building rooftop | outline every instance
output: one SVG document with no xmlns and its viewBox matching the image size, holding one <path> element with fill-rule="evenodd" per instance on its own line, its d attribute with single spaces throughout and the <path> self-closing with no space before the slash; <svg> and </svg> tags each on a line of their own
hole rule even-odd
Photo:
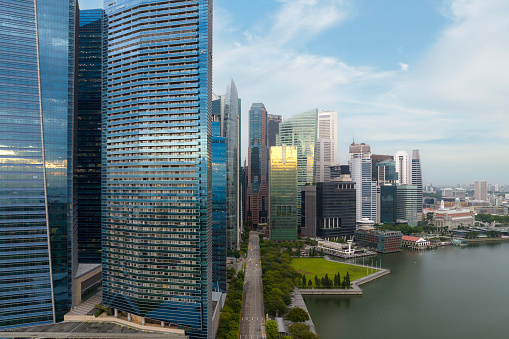
<svg viewBox="0 0 509 339">
<path fill-rule="evenodd" d="M 402 240 L 412 241 L 416 241 L 415 242 L 420 240 L 421 239 L 423 238 L 417 237 L 407 236 L 403 235 L 402 238 Z"/>
</svg>

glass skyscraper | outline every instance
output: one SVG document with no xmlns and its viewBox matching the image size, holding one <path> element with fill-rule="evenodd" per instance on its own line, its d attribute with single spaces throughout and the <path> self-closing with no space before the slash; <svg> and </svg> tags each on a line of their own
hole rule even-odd
<svg viewBox="0 0 509 339">
<path fill-rule="evenodd" d="M 417 186 L 418 190 L 417 195 L 417 221 L 423 221 L 423 194 L 422 173 L 420 155 L 419 150 L 417 149 L 412 151 L 411 170 L 411 185 Z"/>
<path fill-rule="evenodd" d="M 297 240 L 297 203 L 298 199 L 297 184 L 297 147 L 289 147 L 284 144 L 281 146 L 274 146 L 270 148 L 270 235 L 272 240 L 283 240 L 288 241 Z"/>
<path fill-rule="evenodd" d="M 107 104 L 105 177 L 103 183 L 103 304 L 118 310 L 129 318 L 133 315 L 141 317 L 141 322 L 167 322 L 185 329 L 187 334 L 194 338 L 211 337 L 212 229 L 212 151 L 211 124 L 208 115 L 211 109 L 212 35 L 212 0 L 181 1 L 133 0 L 105 0 L 105 7 L 108 18 L 108 43 Z"/>
<path fill-rule="evenodd" d="M 356 220 L 359 221 L 363 218 L 367 218 L 377 223 L 379 218 L 377 211 L 377 200 L 378 188 L 376 182 L 372 180 L 372 164 L 370 146 L 364 143 L 356 144 L 354 141 L 349 147 L 350 159 L 349 163 L 351 176 L 352 180 L 356 183 Z"/>
<path fill-rule="evenodd" d="M 78 200 L 78 259 L 80 263 L 101 263 L 101 161 L 102 105 L 103 85 L 102 76 L 105 57 L 103 51 L 104 40 L 106 36 L 104 10 L 100 9 L 79 11 L 79 43 L 78 66 L 78 108 L 76 125 L 77 129 L 77 151 L 75 175 L 75 188 Z"/>
<path fill-rule="evenodd" d="M 44 1 L 9 0 L 1 2 L 0 11 L 0 120 L 0 259 L 2 263 L 0 270 L 0 328 L 49 323 L 63 320 L 63 316 L 71 307 L 72 274 L 77 265 L 75 221 L 74 214 L 76 205 L 73 196 L 73 173 L 74 69 L 76 8 L 74 1 Z"/>
</svg>

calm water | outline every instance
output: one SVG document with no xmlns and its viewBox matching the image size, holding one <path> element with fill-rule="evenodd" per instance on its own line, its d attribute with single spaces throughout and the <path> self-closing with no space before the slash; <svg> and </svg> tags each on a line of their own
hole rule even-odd
<svg viewBox="0 0 509 339">
<path fill-rule="evenodd" d="M 460 247 L 443 247 L 435 250 L 415 252 L 407 251 L 374 257 L 373 261 L 382 260 L 382 267 L 391 269 L 391 274 L 362 286 L 365 293 L 361 296 L 305 296 L 305 302 L 321 339 L 351 338 L 509 338 L 509 242 L 502 242 Z M 362 259 L 357 259 L 357 263 L 362 263 Z"/>
</svg>

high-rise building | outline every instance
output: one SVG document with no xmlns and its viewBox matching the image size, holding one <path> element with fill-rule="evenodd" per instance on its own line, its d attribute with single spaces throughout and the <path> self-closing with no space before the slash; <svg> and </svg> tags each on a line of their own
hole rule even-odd
<svg viewBox="0 0 509 339">
<path fill-rule="evenodd" d="M 333 111 L 324 111 L 318 113 L 318 117 L 317 140 L 315 161 L 316 159 L 316 182 L 326 182 L 330 180 L 330 167 L 335 164 L 337 164 L 337 112 Z"/>
<path fill-rule="evenodd" d="M 267 146 L 269 147 L 276 146 L 276 142 L 277 136 L 279 132 L 279 126 L 283 121 L 283 117 L 280 115 L 268 114 L 268 128 L 267 132 L 268 142 Z"/>
<path fill-rule="evenodd" d="M 479 180 L 481 181 L 476 181 L 474 185 L 474 199 L 477 200 L 487 201 L 488 200 L 487 195 L 487 181 L 483 180 Z"/>
<path fill-rule="evenodd" d="M 253 226 L 256 227 L 260 224 L 266 224 L 268 221 L 269 200 L 268 184 L 268 168 L 267 127 L 267 111 L 262 103 L 253 103 L 249 112 L 250 119 L 249 126 L 248 172 L 247 209 L 247 220 L 252 222 Z"/>
<path fill-rule="evenodd" d="M 412 151 L 411 170 L 411 183 L 413 186 L 417 186 L 418 190 L 417 195 L 417 220 L 422 222 L 423 218 L 423 211 L 422 213 L 423 205 L 423 193 L 422 174 L 421 163 L 419 151 L 418 149 Z"/>
<path fill-rule="evenodd" d="M 103 50 L 106 35 L 104 9 L 92 9 L 79 11 L 79 35 L 77 117 L 76 125 L 77 129 L 77 152 L 75 174 L 75 186 L 78 202 L 78 259 L 80 263 L 101 263 L 101 153 L 102 123 L 103 69 L 105 60 Z"/>
<path fill-rule="evenodd" d="M 377 164 L 383 161 L 388 160 L 394 160 L 394 156 L 390 155 L 385 155 L 373 154 L 371 155 L 372 163 L 372 180 L 377 181 L 378 179 L 378 175 Z"/>
<path fill-rule="evenodd" d="M 382 185 L 396 183 L 398 180 L 398 175 L 396 169 L 395 160 L 388 159 L 376 163 L 376 175 L 375 179 L 379 185 Z"/>
<path fill-rule="evenodd" d="M 212 334 L 211 318 L 212 262 L 212 145 L 210 116 L 212 92 L 212 1 L 106 0 L 104 5 L 108 19 L 107 118 L 105 141 L 107 152 L 103 167 L 105 175 L 103 181 L 103 304 L 130 318 L 135 315 L 143 323 L 172 324 L 185 330 L 187 335 L 194 338 L 210 338 Z"/>
<path fill-rule="evenodd" d="M 356 221 L 359 221 L 363 218 L 367 218 L 374 222 L 378 222 L 377 203 L 377 184 L 372 180 L 371 157 L 370 146 L 363 143 L 357 144 L 354 142 L 349 146 L 350 158 L 350 162 L 349 162 L 351 178 L 356 184 Z"/>
<path fill-rule="evenodd" d="M 385 224 L 392 224 L 396 222 L 398 218 L 397 215 L 397 188 L 396 184 L 389 184 L 380 186 L 380 203 L 379 207 L 380 219 L 380 223 Z"/>
<path fill-rule="evenodd" d="M 213 246 L 212 275 L 214 290 L 218 288 L 222 291 L 226 293 L 226 267 L 227 245 L 227 138 L 221 137 L 220 134 L 221 129 L 219 120 L 212 122 L 212 236 Z"/>
<path fill-rule="evenodd" d="M 75 96 L 75 39 L 77 19 L 75 1 L 39 1 L 3 1 L 1 6 L 2 18 L 2 29 L 0 33 L 0 46 L 2 61 L 0 65 L 0 151 L 2 163 L 0 181 L 0 256 L 2 261 L 0 287 L 2 298 L 0 305 L 0 328 L 49 323 L 63 320 L 63 315 L 71 308 L 71 294 L 72 278 L 77 266 L 76 202 L 73 190 Z"/>
<path fill-rule="evenodd" d="M 274 146 L 270 148 L 270 212 L 270 235 L 272 240 L 284 240 L 288 241 L 297 240 L 297 202 L 298 198 L 297 181 L 297 151 L 296 147 L 287 146 L 284 144 L 281 146 Z"/>
<path fill-rule="evenodd" d="M 409 156 L 407 152 L 403 151 L 398 151 L 394 156 L 394 160 L 396 164 L 396 171 L 398 174 L 398 184 L 403 185 L 409 185 L 410 183 L 409 170 Z"/>
<path fill-rule="evenodd" d="M 418 188 L 417 186 L 409 185 L 396 185 L 397 207 L 397 211 L 396 213 L 397 219 L 403 221 L 403 220 L 407 221 L 409 226 L 414 227 L 418 225 L 417 214 Z"/>
</svg>

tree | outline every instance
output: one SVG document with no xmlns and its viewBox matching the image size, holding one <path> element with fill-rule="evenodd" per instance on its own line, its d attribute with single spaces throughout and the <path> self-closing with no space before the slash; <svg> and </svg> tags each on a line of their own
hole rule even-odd
<svg viewBox="0 0 509 339">
<path fill-rule="evenodd" d="M 310 278 L 308 282 L 308 287 L 311 288 L 312 286 L 312 281 Z"/>
<path fill-rule="evenodd" d="M 267 336 L 268 339 L 277 339 L 278 337 L 278 327 L 277 322 L 273 320 L 270 320 L 265 323 L 265 327 Z"/>
<path fill-rule="evenodd" d="M 291 335 L 292 339 L 317 339 L 318 337 L 310 331 L 310 326 L 302 323 L 294 323 L 289 326 L 289 331 Z"/>
<path fill-rule="evenodd" d="M 292 307 L 285 318 L 295 323 L 296 322 L 304 322 L 308 320 L 309 320 L 309 316 L 307 312 L 303 309 L 299 307 L 294 307 L 293 309 Z"/>
<path fill-rule="evenodd" d="M 315 287 L 319 288 L 321 286 L 320 281 L 320 280 L 317 276 L 316 274 L 314 279 L 315 285 Z"/>
<path fill-rule="evenodd" d="M 320 251 L 320 256 L 323 257 L 324 257 L 324 254 L 323 247 Z"/>
<path fill-rule="evenodd" d="M 302 286 L 305 287 L 307 286 L 307 283 L 305 275 L 302 275 Z"/>
</svg>

